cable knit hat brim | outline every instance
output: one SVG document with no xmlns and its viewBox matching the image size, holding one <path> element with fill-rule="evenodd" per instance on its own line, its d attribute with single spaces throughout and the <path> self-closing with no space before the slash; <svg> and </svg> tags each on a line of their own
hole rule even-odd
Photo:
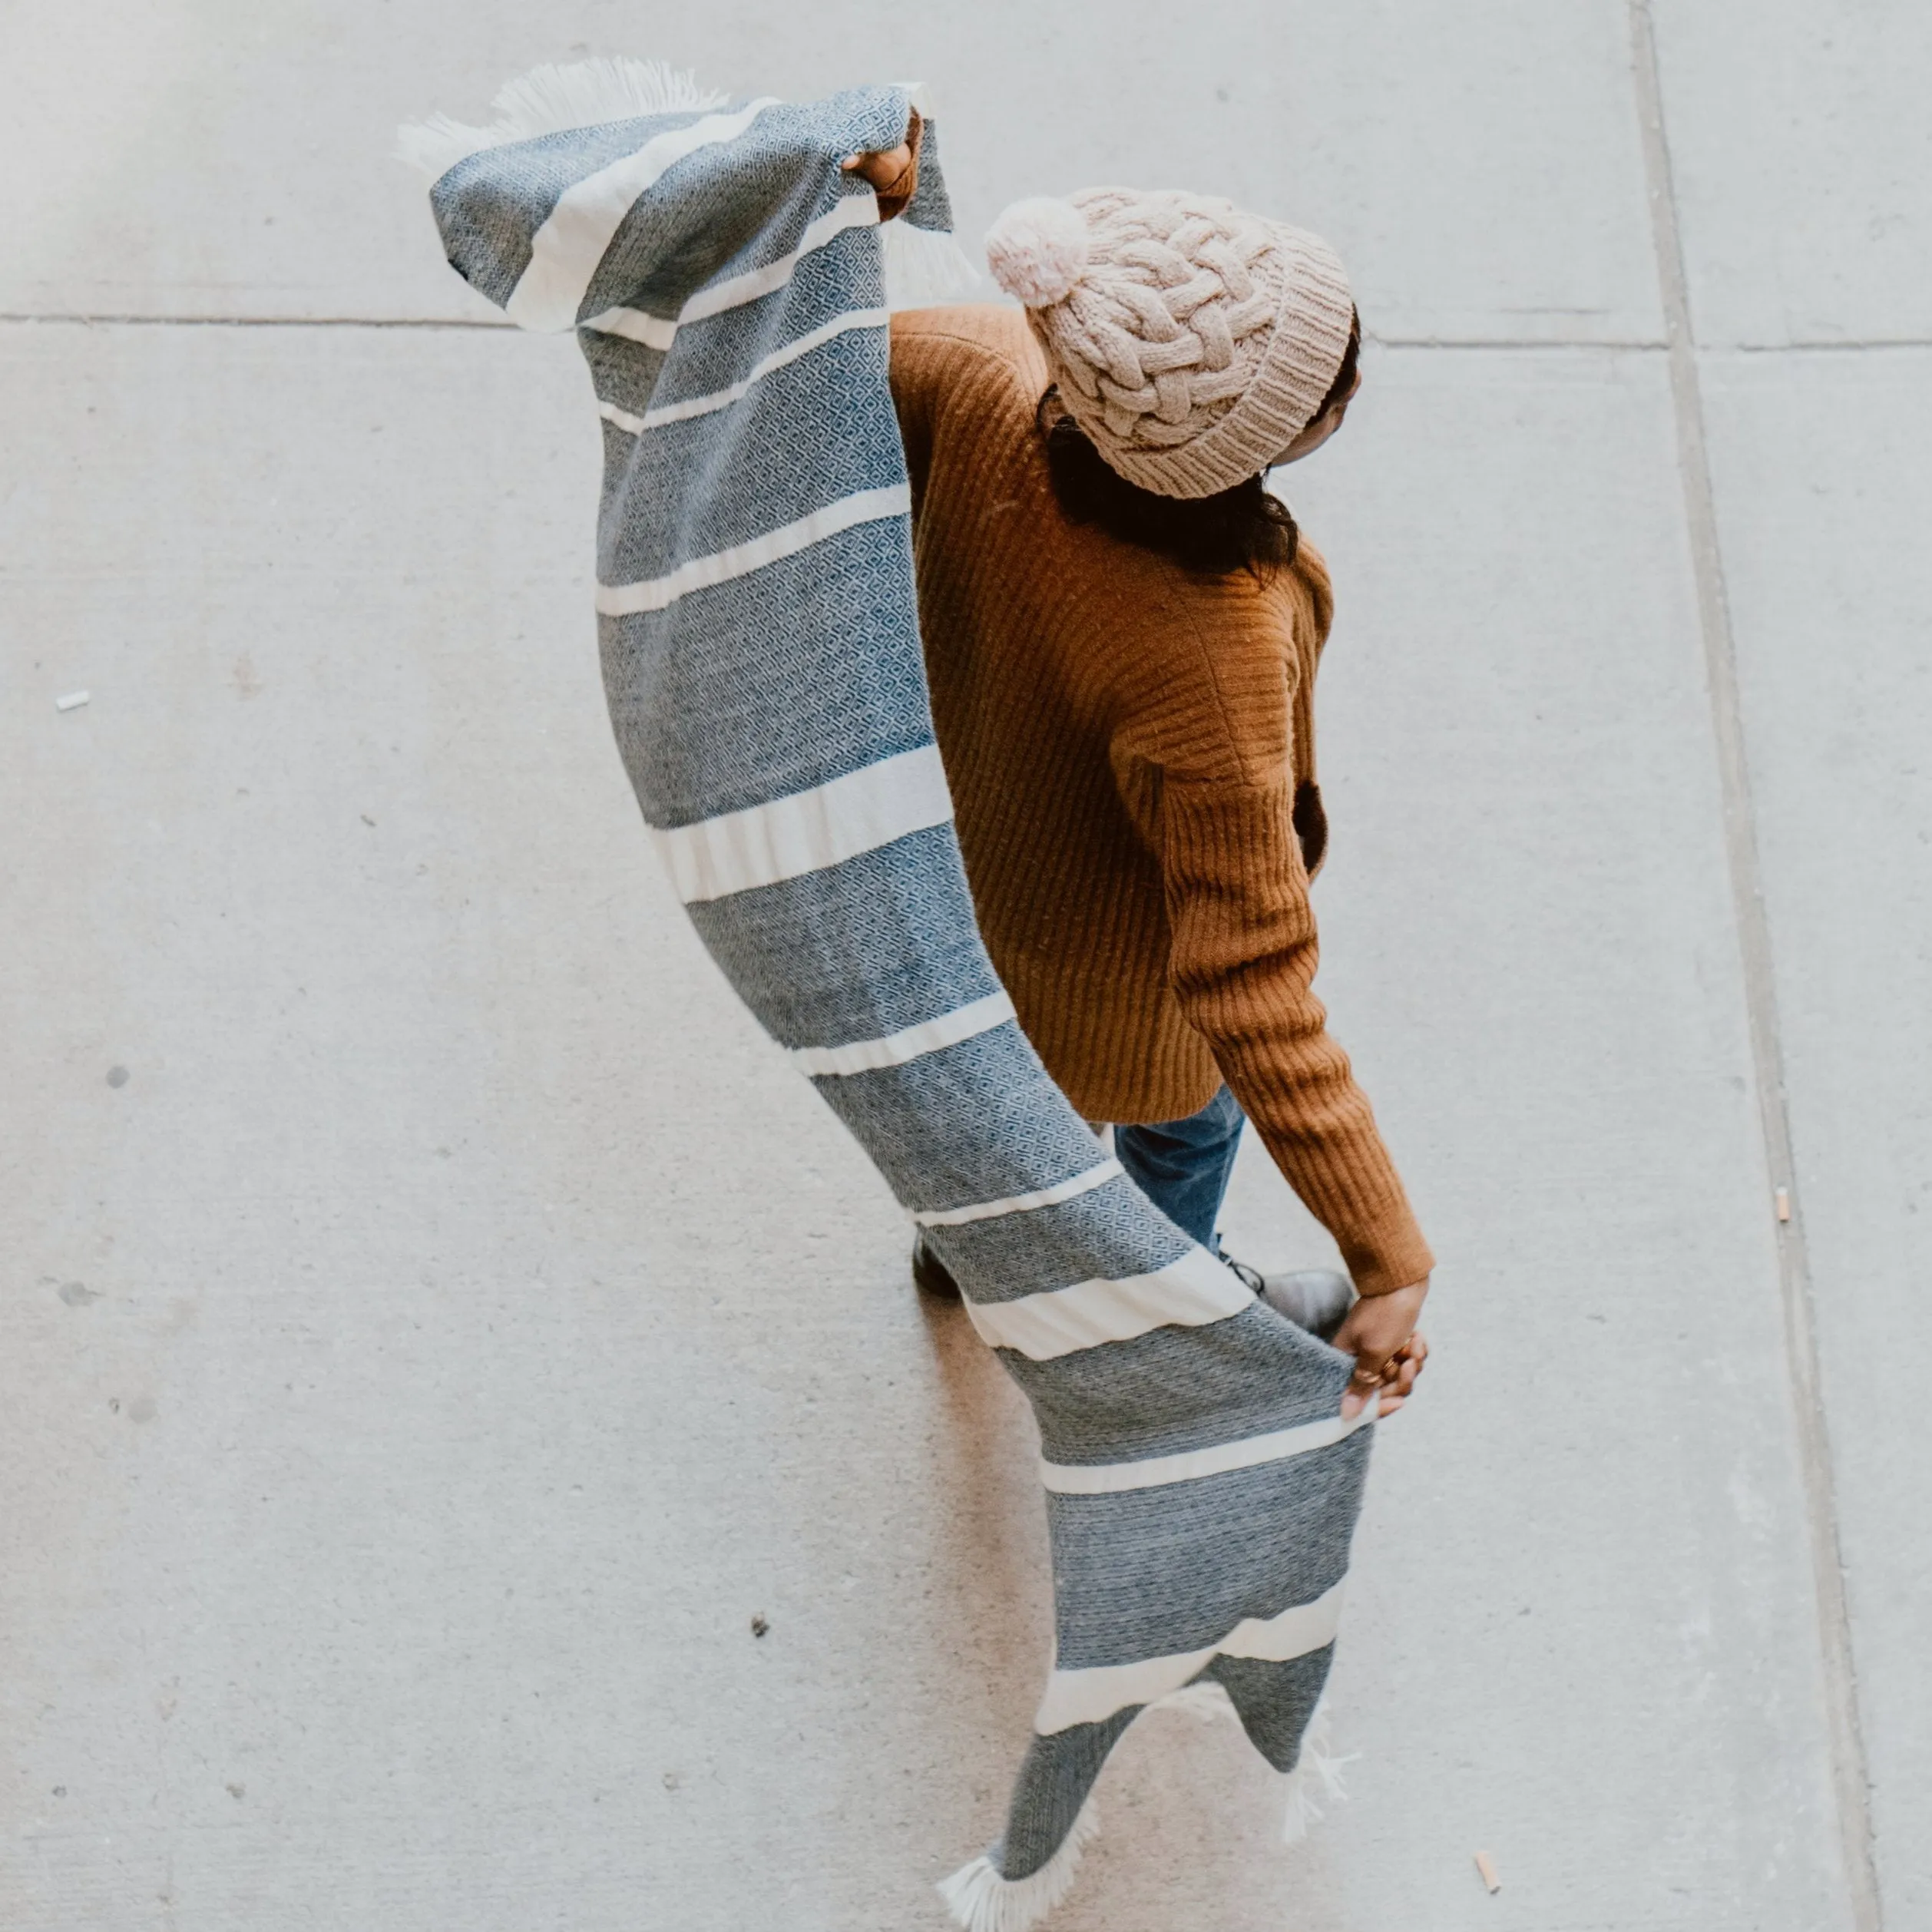
<svg viewBox="0 0 1932 1932">
<path fill-rule="evenodd" d="M 1024 303 L 1067 409 L 1110 466 L 1132 483 L 1176 498 L 1203 498 L 1239 484 L 1267 467 L 1310 422 L 1333 384 L 1347 346 L 1354 310 L 1345 273 L 1332 250 L 1318 236 L 1239 210 L 1226 200 L 1176 192 L 1104 188 L 1017 203 L 1000 217 L 986 241 L 994 279 Z"/>
</svg>

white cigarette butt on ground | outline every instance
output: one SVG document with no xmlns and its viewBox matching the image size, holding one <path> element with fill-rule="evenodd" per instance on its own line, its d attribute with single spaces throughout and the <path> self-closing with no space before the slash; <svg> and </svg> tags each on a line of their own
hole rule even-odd
<svg viewBox="0 0 1932 1932">
<path fill-rule="evenodd" d="M 1781 1223 L 1788 1222 L 1792 1216 L 1788 1189 L 1780 1186 L 1775 1192 L 1775 1209 L 1777 1219 Z"/>
<path fill-rule="evenodd" d="M 55 702 L 57 711 L 65 712 L 87 705 L 90 702 L 91 692 L 83 690 L 70 693 L 57 698 Z"/>
<path fill-rule="evenodd" d="M 1479 1850 L 1474 1854 L 1474 1860 L 1480 1876 L 1489 1894 L 1494 1894 L 1500 1890 L 1500 1881 L 1494 1862 L 1488 1852 Z"/>
</svg>

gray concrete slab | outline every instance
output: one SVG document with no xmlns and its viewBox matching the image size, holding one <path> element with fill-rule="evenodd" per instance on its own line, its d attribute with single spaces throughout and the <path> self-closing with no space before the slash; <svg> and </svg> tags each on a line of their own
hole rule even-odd
<svg viewBox="0 0 1932 1932">
<path fill-rule="evenodd" d="M 1932 1550 L 1924 1533 L 1924 1482 L 1932 1456 L 1918 1390 L 1932 1375 L 1932 1328 L 1920 1242 L 1932 1204 L 1932 1111 L 1925 1071 L 1932 1054 L 1932 898 L 1927 863 L 1932 839 L 1932 663 L 1926 647 L 1932 567 L 1923 537 L 1932 508 L 1923 454 L 1932 433 L 1932 352 L 1707 357 L 1705 387 L 1761 839 L 1794 1123 L 1798 1201 L 1812 1265 L 1881 1881 L 1891 1926 L 1932 1922 L 1932 1857 L 1923 1828 L 1924 1795 L 1932 1785 L 1932 1673 L 1924 1647 L 1924 1606 L 1932 1596 Z"/>
<path fill-rule="evenodd" d="M 902 1924 L 980 1822 L 956 1765 L 989 1798 L 1025 1721 L 1028 1670 L 1003 1675 L 1004 1649 L 1034 1661 L 1046 1625 L 1040 1515 L 1012 1394 L 984 1353 L 924 1324 L 901 1279 L 905 1236 L 877 1179 L 710 970 L 645 845 L 601 716 L 587 592 L 596 436 L 574 346 L 495 335 L 35 329 L 6 332 L 5 388 L 23 485 L 11 497 L 6 634 L 35 647 L 10 665 L 3 764 L 15 824 L 7 983 L 10 1527 L 31 1554 L 5 1567 L 8 1927 L 555 1926 L 740 1925 L 839 1845 L 815 1924 Z M 92 703 L 63 716 L 53 696 L 81 684 Z"/>
<path fill-rule="evenodd" d="M 36 185 L 0 270 L 0 313 L 493 318 L 443 267 L 417 185 L 387 159 L 396 122 L 438 108 L 478 119 L 502 81 L 541 61 L 610 51 L 666 56 L 721 85 L 809 93 L 868 75 L 923 74 L 939 90 L 964 233 L 975 243 L 997 209 L 1014 197 L 1116 177 L 1147 185 L 1202 180 L 1329 232 L 1354 269 L 1365 312 L 1384 335 L 1620 340 L 1659 335 L 1639 145 L 1631 118 L 1623 0 L 1552 8 L 1534 0 L 1500 0 L 1475 27 L 1464 14 L 1388 0 L 1345 8 L 1307 0 L 1199 0 L 1179 32 L 1093 5 L 1043 9 L 1022 0 L 899 8 L 888 23 L 859 0 L 799 8 L 743 1 L 647 19 L 606 0 L 574 0 L 541 12 L 493 0 L 466 7 L 325 8 L 282 0 L 246 8 L 170 0 L 79 19 L 54 0 L 25 0 L 11 12 L 0 169 Z"/>
<path fill-rule="evenodd" d="M 1042 1668 L 1047 1607 L 1030 1426 L 957 1317 L 918 1308 L 903 1283 L 904 1234 L 876 1179 L 734 1005 L 693 941 L 638 834 L 602 719 L 587 613 L 594 435 L 574 352 L 501 332 L 0 325 L 0 789 L 11 822 L 0 977 L 1 1447 L 15 1559 L 0 1566 L 0 1919 L 31 1931 L 939 1923 L 927 1884 L 994 1829 Z M 662 52 L 723 84 L 835 85 L 861 72 L 924 73 L 946 105 L 964 229 L 1017 194 L 1111 175 L 1210 180 L 1328 231 L 1382 340 L 1599 344 L 1372 354 L 1348 432 L 1291 494 L 1341 590 L 1324 728 L 1323 980 L 1444 1257 L 1427 1394 L 1384 1441 L 1336 1680 L 1356 1801 L 1285 1852 L 1274 1841 L 1279 1794 L 1232 1731 L 1163 1715 L 1130 1741 L 1103 1792 L 1109 1823 L 1070 1931 L 1420 1926 L 1834 1930 L 1848 1923 L 1827 1765 L 1797 1451 L 1660 334 L 1623 0 L 1443 11 L 1205 0 L 1182 31 L 1140 31 L 1117 8 L 809 12 L 736 4 L 656 25 L 580 0 L 539 20 L 489 1 L 452 16 L 161 1 L 76 15 L 32 0 L 11 15 L 0 154 L 22 196 L 0 278 L 0 316 L 490 319 L 438 263 L 420 196 L 385 156 L 395 122 L 433 107 L 478 114 L 505 77 L 542 58 Z M 1851 345 L 1932 335 L 1923 177 L 1927 25 L 1901 7 L 1744 9 L 1653 0 L 1765 871 L 1888 1932 L 1932 1905 L 1917 1840 L 1932 1689 L 1914 1639 L 1927 1579 L 1909 1394 L 1930 1351 L 1910 1265 L 1927 1154 L 1922 737 L 1926 357 Z M 1251 1147 L 1228 1217 L 1238 1247 L 1268 1262 L 1320 1259 L 1325 1238 Z M 1826 356 L 1710 353 L 1711 345 L 1828 342 Z M 1470 1854 L 1497 1858 L 1500 1897 L 1475 1884 Z"/>
<path fill-rule="evenodd" d="M 875 1178 L 722 988 L 654 872 L 603 724 L 587 607 L 595 435 L 571 346 L 471 332 L 40 326 L 0 329 L 9 468 L 5 561 L 0 787 L 18 825 L 4 968 L 15 1101 L 4 1127 L 13 1398 L 0 1422 L 27 1560 L 2 1581 L 8 1920 L 35 1932 L 438 1927 L 896 1927 L 941 1923 L 926 1884 L 992 1834 L 1045 1660 L 1044 1548 L 1024 1411 L 956 1316 L 923 1313 L 904 1282 L 905 1231 Z M 1342 586 L 1322 746 L 1337 855 L 1322 888 L 1328 992 L 1444 1255 L 1430 1391 L 1384 1441 L 1335 1696 L 1357 1798 L 1299 1852 L 1275 1845 L 1275 1781 L 1231 1732 L 1162 1716 L 1108 1778 L 1109 1828 L 1064 1926 L 1459 1927 L 1829 1932 L 1843 1923 L 1822 1762 L 1818 1668 L 1758 1153 L 1661 358 L 1561 352 L 1381 354 L 1348 435 L 1295 481 L 1295 502 Z M 1246 1175 L 1235 1229 L 1252 1252 L 1292 1242 L 1279 1190 Z M 1469 1865 L 1480 1845 L 1508 1881 L 1492 1901 Z"/>
<path fill-rule="evenodd" d="M 1932 121 L 1924 111 L 1926 74 L 1932 68 L 1932 12 L 1907 0 L 1648 0 L 1654 17 L 1693 312 L 1699 339 L 1709 345 L 1755 345 L 1901 339 L 1932 342 L 1932 212 L 1924 187 L 1932 174 Z"/>
</svg>

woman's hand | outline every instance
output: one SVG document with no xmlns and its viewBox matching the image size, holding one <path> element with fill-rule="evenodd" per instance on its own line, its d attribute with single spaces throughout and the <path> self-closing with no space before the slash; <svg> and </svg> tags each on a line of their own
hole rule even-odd
<svg viewBox="0 0 1932 1932">
<path fill-rule="evenodd" d="M 923 126 L 921 117 L 915 111 L 911 113 L 905 139 L 892 150 L 856 154 L 842 164 L 844 171 L 856 174 L 872 185 L 878 196 L 881 223 L 894 219 L 908 205 L 917 189 L 918 157 Z"/>
<path fill-rule="evenodd" d="M 1333 1346 L 1356 1358 L 1355 1371 L 1343 1395 L 1341 1411 L 1345 1419 L 1358 1414 L 1371 1398 L 1379 1400 L 1378 1415 L 1386 1417 L 1401 1408 L 1411 1391 L 1428 1355 L 1427 1340 L 1415 1332 L 1415 1324 L 1431 1284 L 1427 1280 L 1387 1294 L 1358 1299 L 1334 1338 Z"/>
</svg>

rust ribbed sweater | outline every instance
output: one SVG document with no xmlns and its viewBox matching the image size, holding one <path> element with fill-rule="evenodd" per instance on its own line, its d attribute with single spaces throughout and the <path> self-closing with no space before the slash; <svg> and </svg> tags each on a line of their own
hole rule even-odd
<svg viewBox="0 0 1932 1932">
<path fill-rule="evenodd" d="M 1313 763 L 1313 684 L 1332 608 L 1325 567 L 1305 542 L 1295 568 L 1264 587 L 1246 574 L 1208 579 L 1062 516 L 1053 496 L 1034 413 L 1050 377 L 1018 310 L 974 306 L 915 311 L 894 319 L 891 373 L 912 482 L 920 607 L 938 739 L 953 794 L 964 858 L 986 943 L 1030 1038 L 1073 1104 L 1090 1120 L 1133 1123 L 1174 1120 L 1203 1107 L 1225 1077 L 1296 1193 L 1334 1236 L 1361 1292 L 1381 1293 L 1423 1279 L 1432 1262 L 1363 1094 L 1312 990 L 1318 946 L 1307 886 L 1326 836 Z"/>
</svg>

